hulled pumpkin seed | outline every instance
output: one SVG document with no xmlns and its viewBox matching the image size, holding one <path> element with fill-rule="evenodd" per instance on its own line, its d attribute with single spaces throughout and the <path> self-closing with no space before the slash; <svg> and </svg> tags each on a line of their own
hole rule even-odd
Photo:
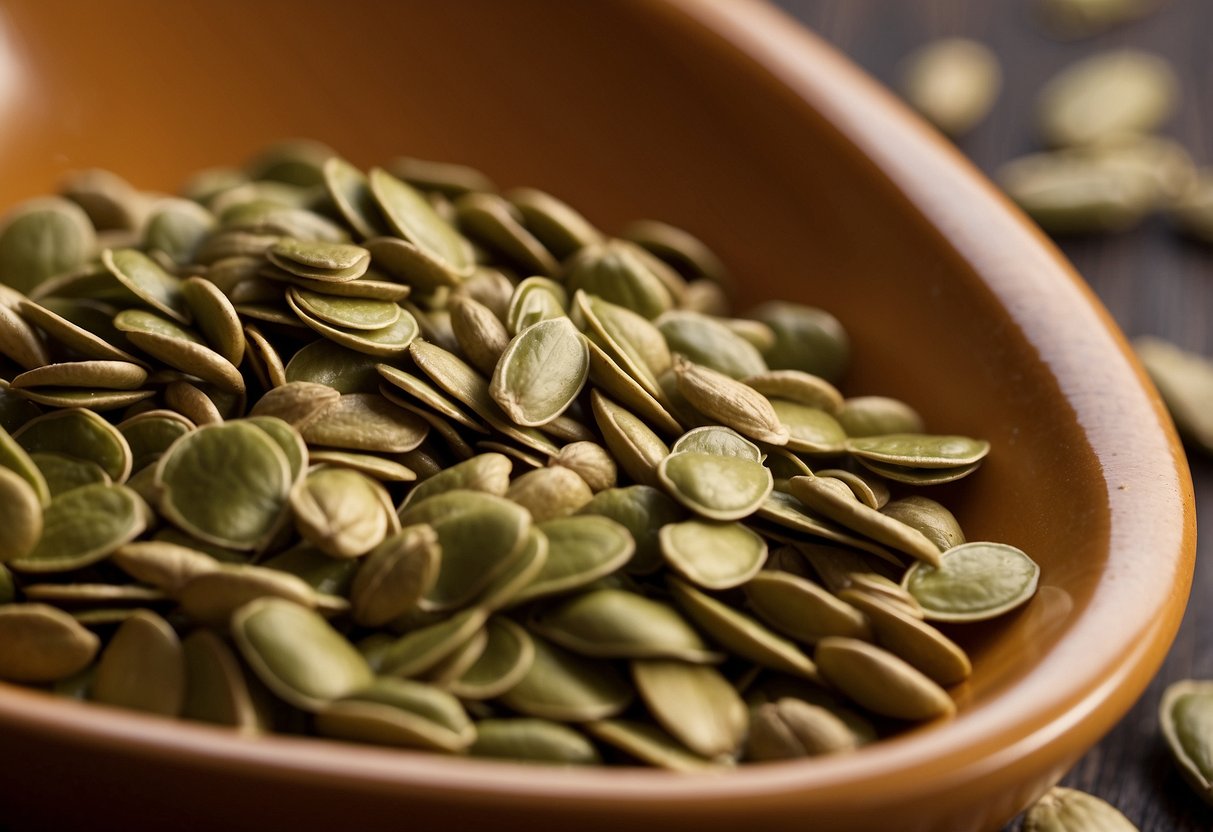
<svg viewBox="0 0 1213 832">
<path fill-rule="evenodd" d="M 1026 603 L 1035 593 L 1041 568 L 1022 551 L 1008 544 L 981 542 L 961 544 L 945 552 L 938 563 L 915 564 L 905 575 L 901 584 L 920 605 L 929 619 L 943 621 L 977 621 L 1000 616 Z"/>
<path fill-rule="evenodd" d="M 1029 809 L 1024 819 L 1024 832 L 1100 832 L 1137 832 L 1137 827 L 1111 805 L 1087 793 L 1062 787 L 1054 787 Z"/>
<path fill-rule="evenodd" d="M 525 762 L 561 765 L 593 765 L 601 763 L 600 755 L 586 737 L 568 726 L 547 720 L 531 718 L 497 718 L 480 720 L 476 726 L 477 736 L 469 751 L 472 756 Z"/>
<path fill-rule="evenodd" d="M 565 411 L 581 391 L 588 377 L 589 355 L 584 340 L 568 318 L 557 318 L 530 325 L 512 339 L 497 363 L 490 386 L 490 395 L 515 424 L 533 426 L 545 424 Z"/>
<path fill-rule="evenodd" d="M 91 663 L 100 648 L 100 640 L 65 612 L 43 604 L 6 604 L 0 607 L 0 679 L 30 683 L 43 683 L 61 680 L 81 671 Z"/>
<path fill-rule="evenodd" d="M 183 708 L 186 688 L 186 672 L 184 652 L 175 631 L 163 618 L 146 611 L 138 611 L 124 621 L 101 654 L 89 693 L 93 700 L 105 704 L 167 716 L 179 716 Z"/>
<path fill-rule="evenodd" d="M 908 102 L 925 117 L 946 133 L 956 136 L 966 133 L 985 117 L 997 97 L 1001 83 L 1001 71 L 995 54 L 985 45 L 969 39 L 951 38 L 931 42 L 912 53 L 905 61 L 902 68 L 902 88 Z"/>
<path fill-rule="evenodd" d="M 886 651 L 862 641 L 838 637 L 827 637 L 818 643 L 814 655 L 818 668 L 827 681 L 850 699 L 873 713 L 900 719 L 920 721 L 952 715 L 955 711 L 955 704 L 938 685 L 907 663 Z"/>
<path fill-rule="evenodd" d="M 522 714 L 561 722 L 584 722 L 612 717 L 623 711 L 635 696 L 630 687 L 612 665 L 606 662 L 582 657 L 564 650 L 541 639 L 533 639 L 534 658 L 529 668 L 519 681 L 500 697 L 503 703 Z"/>
<path fill-rule="evenodd" d="M 747 746 L 747 759 L 761 761 L 794 759 L 853 750 L 856 746 L 855 736 L 845 723 L 827 709 L 797 699 L 786 698 L 763 704 L 754 710 L 750 718 Z"/>
<path fill-rule="evenodd" d="M 9 567 L 16 571 L 36 573 L 69 571 L 93 564 L 107 557 L 120 546 L 133 540 L 146 529 L 150 510 L 133 490 L 121 485 L 93 484 L 79 487 L 55 497 L 43 512 L 42 533 L 34 547 L 23 557 L 9 561 Z"/>
<path fill-rule="evenodd" d="M 1213 683 L 1194 680 L 1183 680 L 1170 684 L 1162 696 L 1158 712 L 1160 724 L 1171 754 L 1185 780 L 1204 801 L 1213 803 Z"/>
</svg>

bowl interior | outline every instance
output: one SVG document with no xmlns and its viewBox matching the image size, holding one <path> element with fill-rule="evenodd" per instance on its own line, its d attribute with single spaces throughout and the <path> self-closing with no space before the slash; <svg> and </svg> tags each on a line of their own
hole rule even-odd
<svg viewBox="0 0 1213 832">
<path fill-rule="evenodd" d="M 0 14 L 0 205 L 51 190 L 66 170 L 109 167 L 143 187 L 173 190 L 198 167 L 241 162 L 266 142 L 303 135 L 327 142 L 358 165 L 372 165 L 400 153 L 473 164 L 503 185 L 532 184 L 565 198 L 608 232 L 637 217 L 659 218 L 688 229 L 710 243 L 739 280 L 738 309 L 775 297 L 819 305 L 839 316 L 853 339 L 854 361 L 843 387 L 848 394 L 880 393 L 906 399 L 923 413 L 931 430 L 987 437 L 995 448 L 979 474 L 937 493 L 958 515 L 969 538 L 1006 541 L 1025 549 L 1043 568 L 1040 594 L 1024 611 L 988 626 L 949 629 L 973 651 L 976 672 L 959 694 L 963 713 L 954 725 L 926 728 L 898 743 L 961 729 L 991 706 L 1023 710 L 1042 706 L 1008 698 L 1040 677 L 1047 656 L 1055 663 L 1082 651 L 1063 646 L 1113 571 L 1117 487 L 1107 448 L 1093 444 L 1090 419 L 1077 409 L 1070 379 L 1083 371 L 1082 358 L 1059 359 L 1034 327 L 1032 302 L 1018 309 L 922 206 L 836 124 L 705 28 L 674 25 L 677 4 L 468 0 L 459 4 L 374 2 L 166 4 L 152 0 L 73 4 L 69 11 L 33 0 L 11 0 Z M 1123 418 L 1140 422 L 1148 453 L 1174 454 L 1153 405 L 1097 313 L 1084 306 L 1073 325 L 1089 335 L 1092 370 L 1109 375 L 1109 385 L 1134 384 Z M 1169 541 L 1168 559 L 1143 592 L 1145 604 L 1182 591 L 1184 568 Z M 819 71 L 845 85 L 857 83 L 829 57 Z M 1081 292 L 1068 284 L 1053 303 L 1087 303 Z M 1174 461 L 1167 461 L 1172 481 L 1161 484 L 1174 496 L 1184 489 Z M 1067 703 L 1055 698 L 1047 706 L 1059 714 Z M 966 198 L 991 201 L 979 188 Z"/>
</svg>

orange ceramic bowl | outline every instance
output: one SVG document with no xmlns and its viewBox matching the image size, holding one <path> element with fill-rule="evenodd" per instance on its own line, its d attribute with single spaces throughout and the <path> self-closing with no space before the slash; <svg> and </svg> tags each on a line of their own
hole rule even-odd
<svg viewBox="0 0 1213 832">
<path fill-rule="evenodd" d="M 299 738 L 240 738 L 220 730 L 111 711 L 0 685 L 0 823 L 15 829 L 403 829 L 758 830 L 953 832 L 996 829 L 1050 785 L 1124 714 L 1155 672 L 1176 630 L 1188 593 L 1195 545 L 1189 472 L 1168 420 L 1108 316 L 1050 244 L 955 152 L 852 65 L 771 8 L 745 0 L 622 0 L 594 3 L 559 0 L 174 2 L 133 0 L 81 3 L 9 0 L 0 9 L 0 197 L 5 203 L 49 190 L 68 168 L 110 166 L 144 187 L 171 188 L 197 167 L 239 161 L 266 142 L 288 136 L 315 136 L 365 166 L 403 152 L 478 165 L 503 184 L 533 184 L 565 197 L 606 230 L 639 216 L 663 218 L 699 234 L 732 266 L 746 303 L 777 296 L 820 305 L 837 313 L 854 339 L 854 366 L 845 386 L 850 394 L 882 392 L 913 402 L 936 430 L 988 437 L 994 450 L 981 472 L 947 493 L 971 539 L 1011 541 L 1043 566 L 1040 593 L 1023 612 L 987 626 L 954 631 L 974 652 L 973 680 L 957 692 L 959 716 L 840 758 L 747 767 L 720 776 L 686 776 L 639 769 L 568 771 L 418 754 Z"/>
</svg>

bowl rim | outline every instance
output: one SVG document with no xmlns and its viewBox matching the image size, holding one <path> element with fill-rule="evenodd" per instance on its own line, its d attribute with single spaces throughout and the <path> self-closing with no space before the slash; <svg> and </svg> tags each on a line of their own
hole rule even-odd
<svg viewBox="0 0 1213 832">
<path fill-rule="evenodd" d="M 886 741 L 849 757 L 741 768 L 723 776 L 692 776 L 636 769 L 579 771 L 551 769 L 534 778 L 534 768 L 512 763 L 459 759 L 286 736 L 248 738 L 211 726 L 176 723 L 114 709 L 98 720 L 97 706 L 56 699 L 0 683 L 0 725 L 7 723 L 73 744 L 98 746 L 155 760 L 190 760 L 192 765 L 261 777 L 268 772 L 360 792 L 389 790 L 454 794 L 468 802 L 502 805 L 541 798 L 555 805 L 590 803 L 635 812 L 658 803 L 709 806 L 743 798 L 796 794 L 798 807 L 889 804 L 938 790 L 1059 759 L 1061 745 L 1092 745 L 1128 710 L 1157 670 L 1179 626 L 1189 591 L 1195 554 L 1195 508 L 1186 458 L 1160 401 L 1107 312 L 1054 246 L 954 149 L 851 63 L 776 9 L 756 0 L 709 4 L 698 0 L 622 0 L 628 8 L 695 41 L 696 46 L 779 89 L 800 112 L 818 114 L 870 160 L 893 188 L 942 235 L 994 295 L 1050 368 L 1103 468 L 1110 523 L 1107 571 L 1118 575 L 1141 558 L 1142 538 L 1148 531 L 1155 574 L 1101 582 L 1094 590 L 1099 602 L 1084 608 L 1056 650 L 1016 687 L 1017 695 L 1037 697 L 1029 711 L 1004 696 L 983 707 L 979 719 L 961 715 L 947 724 Z M 1097 637 L 1108 628 L 1134 635 L 1128 643 L 1109 644 Z M 1106 370 L 1096 375 L 1076 353 L 1108 359 Z M 1172 518 L 1162 536 L 1156 517 Z M 1132 480 L 1132 494 L 1117 487 Z"/>
</svg>

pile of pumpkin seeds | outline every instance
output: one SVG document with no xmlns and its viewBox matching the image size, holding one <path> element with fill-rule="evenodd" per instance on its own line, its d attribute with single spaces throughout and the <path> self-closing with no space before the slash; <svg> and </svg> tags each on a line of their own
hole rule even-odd
<svg viewBox="0 0 1213 832">
<path fill-rule="evenodd" d="M 5 358 L 0 396 L 0 678 L 107 705 L 222 725 L 243 732 L 293 732 L 410 748 L 557 764 L 640 763 L 685 771 L 842 752 L 955 711 L 948 689 L 970 676 L 967 654 L 932 622 L 984 621 L 1031 598 L 1040 570 L 1022 551 L 1003 543 L 967 542 L 955 517 L 928 492 L 976 472 L 990 444 L 966 436 L 929 434 L 911 404 L 879 396 L 844 397 L 836 385 L 847 366 L 848 342 L 840 322 L 822 310 L 779 301 L 730 317 L 728 271 L 700 240 L 658 221 L 635 222 L 612 239 L 563 201 L 534 189 L 499 190 L 479 171 L 407 158 L 365 173 L 321 146 L 298 141 L 274 147 L 245 167 L 199 173 L 178 198 L 142 192 L 109 172 L 74 175 L 58 194 L 17 206 L 0 229 L 0 350 Z"/>
</svg>

